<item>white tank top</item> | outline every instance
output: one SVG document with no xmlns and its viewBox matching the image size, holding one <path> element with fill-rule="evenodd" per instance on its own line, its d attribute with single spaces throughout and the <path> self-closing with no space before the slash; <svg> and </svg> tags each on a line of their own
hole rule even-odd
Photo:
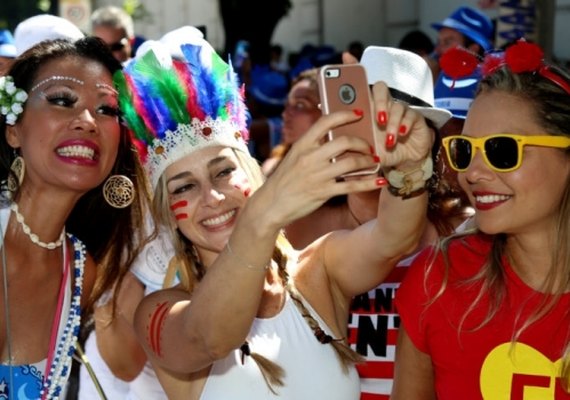
<svg viewBox="0 0 570 400">
<path fill-rule="evenodd" d="M 287 293 L 285 305 L 282 311 L 274 317 L 265 319 L 255 318 L 248 337 L 251 351 L 261 354 L 280 365 L 285 371 L 284 386 L 276 388 L 278 395 L 274 395 L 267 386 L 256 363 L 249 357 L 244 357 L 244 365 L 241 361 L 241 351 L 237 349 L 224 359 L 214 363 L 201 396 L 200 400 L 218 400 L 222 399 L 243 400 L 315 400 L 319 399 L 334 400 L 357 400 L 360 396 L 359 378 L 355 368 L 350 366 L 348 373 L 344 373 L 340 362 L 332 345 L 318 342 L 312 330 L 300 313 L 290 296 Z M 330 330 L 307 303 L 303 300 L 305 305 L 324 331 L 333 336 Z"/>
</svg>

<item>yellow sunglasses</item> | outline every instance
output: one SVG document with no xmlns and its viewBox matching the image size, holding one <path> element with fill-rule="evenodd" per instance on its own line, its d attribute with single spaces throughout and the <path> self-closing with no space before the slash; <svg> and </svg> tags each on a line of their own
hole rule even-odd
<svg viewBox="0 0 570 400">
<path fill-rule="evenodd" d="M 509 172 L 518 169 L 522 163 L 523 147 L 526 145 L 559 148 L 566 148 L 570 147 L 570 137 L 564 136 L 544 135 L 530 136 L 511 134 L 497 134 L 478 138 L 460 135 L 449 136 L 442 139 L 443 146 L 445 150 L 450 167 L 458 172 L 463 172 L 467 170 L 475 155 L 477 148 L 482 151 L 484 162 L 493 170 L 499 172 Z"/>
</svg>

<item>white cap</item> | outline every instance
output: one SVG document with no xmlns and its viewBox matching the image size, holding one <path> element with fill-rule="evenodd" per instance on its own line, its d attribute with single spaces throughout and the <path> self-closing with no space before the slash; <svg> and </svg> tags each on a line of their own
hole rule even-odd
<svg viewBox="0 0 570 400">
<path fill-rule="evenodd" d="M 184 59 L 181 49 L 181 44 L 189 44 L 202 45 L 207 42 L 205 41 L 203 33 L 197 28 L 193 26 L 183 26 L 168 32 L 161 37 L 160 42 L 164 44 L 169 51 L 172 57 L 178 59 Z"/>
<path fill-rule="evenodd" d="M 18 56 L 35 45 L 45 40 L 62 39 L 66 39 L 73 42 L 84 37 L 83 33 L 78 27 L 68 20 L 64 18 L 48 14 L 43 14 L 28 18 L 18 24 L 14 32 L 14 40 L 16 48 L 16 55 Z"/>
<path fill-rule="evenodd" d="M 204 38 L 202 31 L 192 26 L 184 26 L 168 32 L 161 37 L 158 41 L 154 40 L 147 40 L 140 45 L 136 51 L 135 58 L 140 58 L 150 50 L 153 50 L 158 59 L 163 66 L 169 64 L 164 62 L 165 58 L 182 60 L 185 58 L 180 47 L 184 44 L 191 44 L 211 48 L 211 46 Z"/>
</svg>

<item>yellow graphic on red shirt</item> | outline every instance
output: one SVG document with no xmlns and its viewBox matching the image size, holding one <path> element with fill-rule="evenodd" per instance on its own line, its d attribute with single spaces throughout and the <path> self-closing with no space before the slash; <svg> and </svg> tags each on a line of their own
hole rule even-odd
<svg viewBox="0 0 570 400">
<path fill-rule="evenodd" d="M 480 378 L 480 387 L 484 400 L 555 400 L 570 399 L 570 395 L 564 392 L 560 383 L 560 374 L 561 360 L 551 361 L 541 353 L 532 347 L 522 343 L 517 343 L 513 346 L 510 342 L 498 346 L 488 354 L 482 366 Z"/>
</svg>

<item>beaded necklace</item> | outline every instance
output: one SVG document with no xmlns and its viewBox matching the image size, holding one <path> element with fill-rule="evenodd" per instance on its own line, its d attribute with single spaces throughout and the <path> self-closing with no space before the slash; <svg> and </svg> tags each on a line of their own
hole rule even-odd
<svg viewBox="0 0 570 400">
<path fill-rule="evenodd" d="M 56 348 L 50 345 L 50 351 L 46 365 L 46 370 L 44 382 L 41 392 L 42 400 L 54 400 L 60 397 L 67 381 L 68 376 L 70 372 L 73 354 L 74 354 L 80 328 L 81 308 L 81 299 L 86 251 L 84 244 L 78 239 L 68 233 L 67 236 L 72 242 L 74 247 L 74 264 L 73 273 L 74 279 L 73 295 L 67 320 L 63 333 Z M 61 316 L 61 307 L 58 312 Z"/>
</svg>

